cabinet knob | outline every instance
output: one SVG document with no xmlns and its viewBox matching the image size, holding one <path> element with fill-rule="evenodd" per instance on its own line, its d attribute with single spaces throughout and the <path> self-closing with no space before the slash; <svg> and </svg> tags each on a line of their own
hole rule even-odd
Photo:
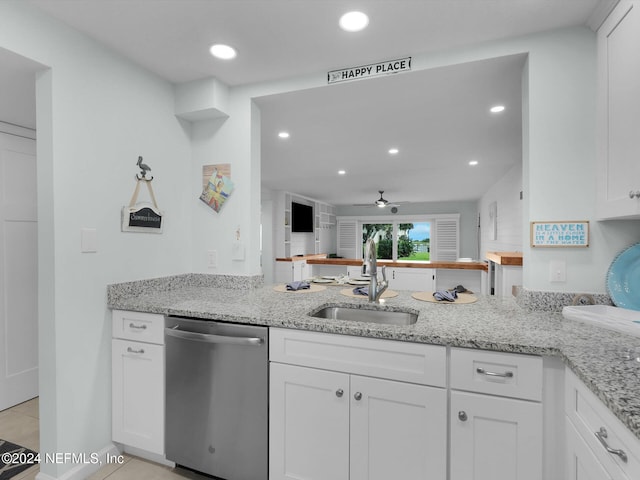
<svg viewBox="0 0 640 480">
<path fill-rule="evenodd" d="M 629 198 L 633 199 L 634 198 L 640 198 L 640 190 L 635 191 L 635 193 L 633 190 L 629 192 Z"/>
<path fill-rule="evenodd" d="M 344 392 L 343 389 L 338 389 L 335 393 L 338 398 L 342 397 Z"/>
<path fill-rule="evenodd" d="M 354 398 L 356 401 L 360 401 L 362 398 L 362 394 L 361 392 L 357 392 L 354 394 Z"/>
<path fill-rule="evenodd" d="M 458 413 L 458 417 L 460 421 L 467 421 L 468 417 L 465 411 L 459 411 Z"/>
</svg>

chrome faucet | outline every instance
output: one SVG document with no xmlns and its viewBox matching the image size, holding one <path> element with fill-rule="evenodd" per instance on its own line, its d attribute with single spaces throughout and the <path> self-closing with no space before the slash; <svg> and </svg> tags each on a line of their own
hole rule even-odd
<svg viewBox="0 0 640 480">
<path fill-rule="evenodd" d="M 387 288 L 388 284 L 386 277 L 386 266 L 382 266 L 381 270 L 382 276 L 382 281 L 377 281 L 377 259 L 375 243 L 373 237 L 367 240 L 365 251 L 365 258 L 363 262 L 362 271 L 363 274 L 367 274 L 367 268 L 369 271 L 368 273 L 370 277 L 368 292 L 368 296 L 369 302 L 379 303 L 380 297 Z"/>
</svg>

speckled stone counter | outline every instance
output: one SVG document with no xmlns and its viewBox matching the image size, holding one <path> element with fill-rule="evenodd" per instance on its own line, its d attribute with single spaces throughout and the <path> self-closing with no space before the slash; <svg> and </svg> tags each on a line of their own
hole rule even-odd
<svg viewBox="0 0 640 480">
<path fill-rule="evenodd" d="M 410 326 L 395 326 L 315 318 L 309 315 L 325 306 L 358 305 L 364 308 L 372 307 L 365 299 L 342 296 L 340 287 L 330 287 L 318 292 L 282 293 L 274 291 L 273 286 L 260 286 L 261 280 L 255 277 L 221 277 L 213 280 L 206 276 L 184 276 L 108 286 L 108 304 L 110 308 L 288 328 L 452 346 L 560 357 L 578 376 L 636 436 L 640 439 L 640 362 L 627 360 L 628 349 L 640 348 L 640 339 L 564 318 L 557 312 L 535 312 L 524 309 L 511 298 L 481 297 L 476 303 L 459 305 L 422 302 L 411 297 L 411 292 L 402 291 L 378 308 L 409 310 L 419 314 L 417 323 Z"/>
</svg>

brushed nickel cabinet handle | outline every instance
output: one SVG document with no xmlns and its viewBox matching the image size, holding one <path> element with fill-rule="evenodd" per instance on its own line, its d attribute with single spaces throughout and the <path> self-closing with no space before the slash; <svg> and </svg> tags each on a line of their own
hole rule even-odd
<svg viewBox="0 0 640 480">
<path fill-rule="evenodd" d="M 460 421 L 467 421 L 468 417 L 465 411 L 459 411 L 458 413 L 458 417 Z"/>
<path fill-rule="evenodd" d="M 342 397 L 344 392 L 343 389 L 338 389 L 335 393 L 338 398 Z"/>
<path fill-rule="evenodd" d="M 128 328 L 141 330 L 145 330 L 147 329 L 147 325 L 146 324 L 138 325 L 133 324 L 135 323 L 130 323 Z"/>
<path fill-rule="evenodd" d="M 354 399 L 357 401 L 361 400 L 362 398 L 362 393 L 360 392 L 356 392 L 354 395 Z"/>
<path fill-rule="evenodd" d="M 487 376 L 505 378 L 512 378 L 514 375 L 512 371 L 507 371 L 503 373 L 494 372 L 485 370 L 485 369 L 478 367 L 476 370 L 477 373 Z"/>
<path fill-rule="evenodd" d="M 128 347 L 127 350 L 128 353 L 139 354 L 144 354 L 145 352 L 143 348 L 136 350 L 130 347 Z"/>
<path fill-rule="evenodd" d="M 608 436 L 608 434 L 605 428 L 601 427 L 599 431 L 595 432 L 595 435 L 601 444 L 605 449 L 605 450 L 611 454 L 619 456 L 622 461 L 626 463 L 628 461 L 628 457 L 624 451 L 620 449 L 614 449 L 609 446 L 606 440 Z"/>
</svg>

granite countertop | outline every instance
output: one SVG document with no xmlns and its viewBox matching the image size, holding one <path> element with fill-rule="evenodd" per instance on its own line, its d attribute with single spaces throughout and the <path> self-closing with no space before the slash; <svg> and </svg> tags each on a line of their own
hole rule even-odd
<svg viewBox="0 0 640 480">
<path fill-rule="evenodd" d="M 640 439 L 640 362 L 625 360 L 627 349 L 640 348 L 640 338 L 563 318 L 561 313 L 528 311 L 522 308 L 511 298 L 480 296 L 477 302 L 470 304 L 439 304 L 415 300 L 408 291 L 399 291 L 397 297 L 388 299 L 380 308 L 412 310 L 419 314 L 417 323 L 408 327 L 314 318 L 308 314 L 326 305 L 360 305 L 366 308 L 372 306 L 365 300 L 341 295 L 341 287 L 330 287 L 318 292 L 275 292 L 272 286 L 261 286 L 258 281 L 246 288 L 238 288 L 237 277 L 221 276 L 216 280 L 201 282 L 203 276 L 187 276 L 128 283 L 109 286 L 107 303 L 110 308 L 244 323 L 387 339 L 508 352 L 560 357 L 624 424 Z"/>
</svg>

